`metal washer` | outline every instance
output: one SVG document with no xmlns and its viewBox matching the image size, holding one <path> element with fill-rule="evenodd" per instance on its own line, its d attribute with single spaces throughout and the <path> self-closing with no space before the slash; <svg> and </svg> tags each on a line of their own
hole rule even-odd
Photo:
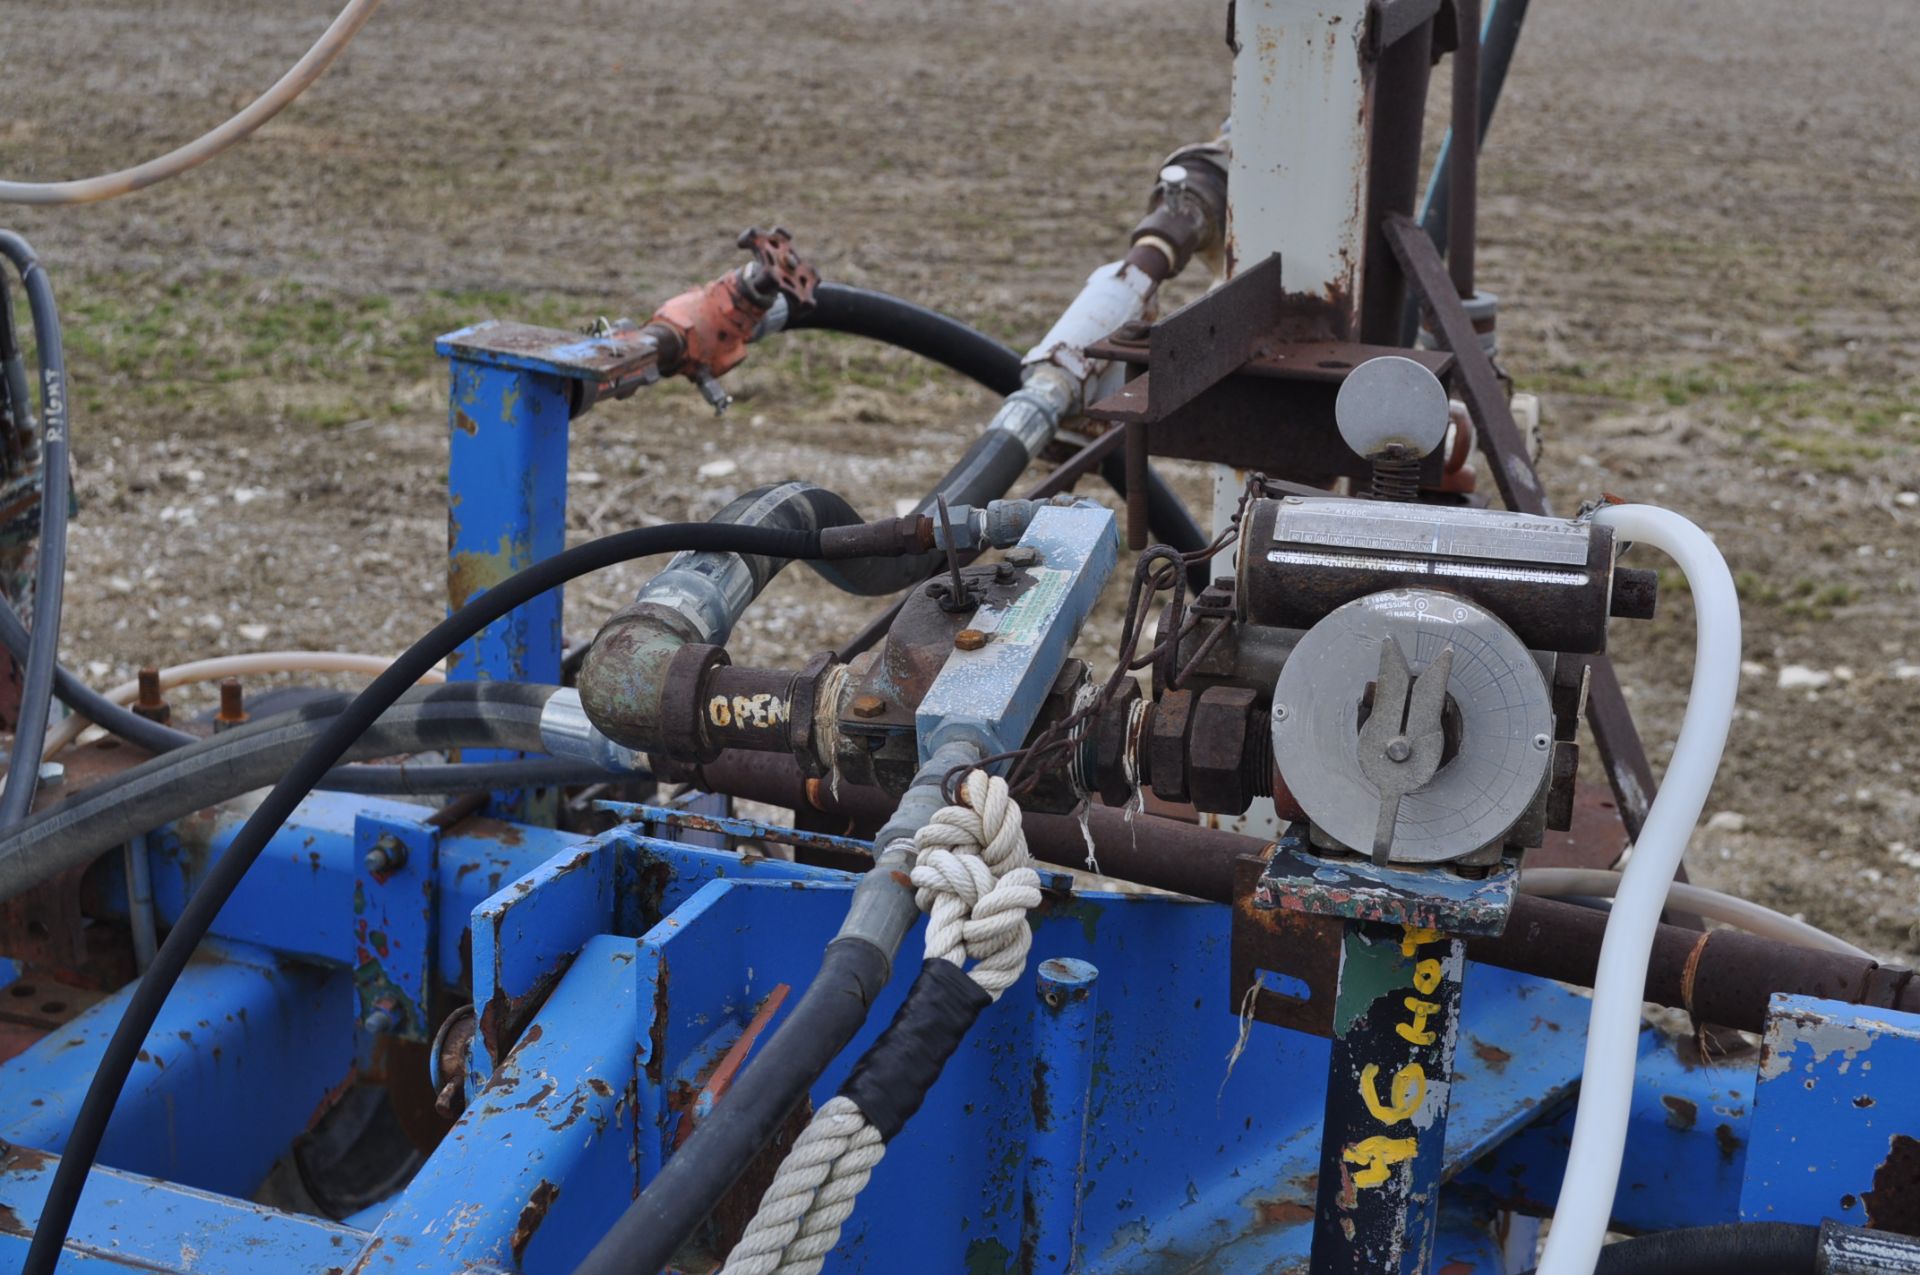
<svg viewBox="0 0 1920 1275">
<path fill-rule="evenodd" d="M 1272 728 L 1276 765 L 1312 822 L 1342 845 L 1364 853 L 1372 843 L 1379 807 L 1378 789 L 1361 774 L 1358 753 L 1359 708 L 1366 688 L 1378 675 L 1381 642 L 1396 637 L 1417 674 L 1450 642 L 1456 652 L 1447 691 L 1460 716 L 1460 750 L 1423 789 L 1402 798 L 1391 857 L 1394 862 L 1433 863 L 1459 858 L 1498 840 L 1525 814 L 1547 779 L 1551 752 L 1551 695 L 1537 661 L 1510 629 L 1488 611 L 1464 599 L 1430 589 L 1380 591 L 1341 606 L 1309 629 L 1287 661 L 1275 685 Z"/>
</svg>

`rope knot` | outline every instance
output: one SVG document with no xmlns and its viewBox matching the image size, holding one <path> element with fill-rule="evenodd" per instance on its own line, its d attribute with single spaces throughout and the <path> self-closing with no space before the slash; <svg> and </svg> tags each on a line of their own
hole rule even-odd
<svg viewBox="0 0 1920 1275">
<path fill-rule="evenodd" d="M 977 963 L 967 973 L 996 999 L 1021 974 L 1031 940 L 1025 914 L 1041 902 L 1040 879 L 1032 867 L 1022 828 L 1021 812 L 1004 779 L 977 769 L 966 774 L 955 803 L 942 808 L 915 834 L 916 860 L 911 875 L 918 905 L 928 916 L 926 956 L 956 964 Z"/>
</svg>

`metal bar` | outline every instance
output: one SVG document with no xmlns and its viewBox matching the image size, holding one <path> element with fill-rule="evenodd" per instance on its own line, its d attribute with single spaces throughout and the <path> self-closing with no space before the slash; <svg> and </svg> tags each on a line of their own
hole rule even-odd
<svg viewBox="0 0 1920 1275">
<path fill-rule="evenodd" d="M 704 832 L 716 832 L 728 837 L 778 842 L 799 849 L 814 849 L 870 858 L 874 849 L 870 841 L 809 831 L 738 817 L 702 814 L 680 809 L 610 800 L 594 802 L 594 808 L 614 813 L 626 821 Z"/>
<path fill-rule="evenodd" d="M 1474 419 L 1479 442 L 1507 508 L 1522 512 L 1547 515 L 1552 512 L 1491 360 L 1487 356 L 1432 240 L 1411 219 L 1395 216 L 1384 222 L 1385 234 L 1421 302 L 1432 315 L 1438 340 L 1455 355 L 1455 372 L 1460 391 Z M 1592 661 L 1587 714 L 1624 823 L 1631 837 L 1637 837 L 1658 785 L 1610 661 L 1603 657 Z"/>
<path fill-rule="evenodd" d="M 444 342 L 441 349 L 451 355 L 448 602 L 454 611 L 488 588 L 564 548 L 572 383 L 561 374 L 481 361 Z M 560 680 L 562 591 L 555 588 L 491 625 L 452 656 L 447 675 L 456 680 L 512 680 L 556 683 Z M 530 793 L 496 793 L 492 810 L 501 817 L 552 825 L 555 806 L 550 798 L 535 810 Z M 523 755 L 499 750 L 470 750 L 470 759 L 510 758 Z"/>
<path fill-rule="evenodd" d="M 1477 149 L 1483 147 L 1515 53 L 1530 0 L 1489 0 L 1481 27 L 1477 103 Z M 1436 244 L 1450 241 L 1451 208 L 1444 192 L 1451 190 L 1453 157 L 1460 134 L 1451 129 L 1444 135 L 1422 203 L 1421 226 Z"/>
<path fill-rule="evenodd" d="M 1447 260 L 1457 293 L 1464 298 L 1471 298 L 1475 291 L 1474 278 L 1476 225 L 1480 55 L 1480 0 L 1452 0 L 1457 30 L 1457 46 L 1452 56 L 1452 129 L 1458 135 L 1476 134 L 1476 145 L 1461 147 L 1457 155 L 1449 156 L 1448 204 L 1450 217 Z"/>
<path fill-rule="evenodd" d="M 1431 930 L 1352 921 L 1345 926 L 1323 1126 L 1311 1266 L 1314 1275 L 1427 1275 L 1434 1245 L 1464 963 L 1462 941 Z"/>
<path fill-rule="evenodd" d="M 1359 335 L 1362 342 L 1386 345 L 1396 343 L 1406 299 L 1406 277 L 1379 229 L 1386 216 L 1411 214 L 1418 185 L 1425 107 L 1430 77 L 1433 22 L 1429 15 L 1383 49 L 1373 75 L 1373 122 L 1369 139 L 1365 247 L 1359 315 Z M 1409 0 L 1400 0 L 1394 11 L 1406 8 Z"/>
</svg>

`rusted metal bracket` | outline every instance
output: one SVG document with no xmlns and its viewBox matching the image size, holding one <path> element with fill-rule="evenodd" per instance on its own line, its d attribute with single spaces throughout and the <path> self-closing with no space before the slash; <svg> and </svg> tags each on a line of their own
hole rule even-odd
<svg viewBox="0 0 1920 1275">
<path fill-rule="evenodd" d="M 1455 355 L 1455 383 L 1472 416 L 1482 451 L 1486 454 L 1502 499 L 1511 510 L 1537 514 L 1550 514 L 1545 490 L 1533 465 L 1491 360 L 1486 354 L 1433 242 L 1410 217 L 1396 216 L 1386 220 L 1383 231 L 1422 305 L 1430 314 L 1440 342 Z M 1587 712 L 1628 836 L 1638 837 L 1657 786 L 1611 661 L 1600 657 L 1593 661 Z"/>
</svg>

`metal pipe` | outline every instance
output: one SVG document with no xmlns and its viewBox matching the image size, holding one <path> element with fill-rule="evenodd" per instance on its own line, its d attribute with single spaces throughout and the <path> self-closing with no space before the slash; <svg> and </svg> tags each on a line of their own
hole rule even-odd
<svg viewBox="0 0 1920 1275">
<path fill-rule="evenodd" d="M 1700 931 L 1662 924 L 1656 933 L 1645 998 L 1666 1007 L 1691 1008 L 1701 1021 L 1748 1031 L 1763 1030 L 1771 994 L 1784 992 L 1920 1013 L 1920 979 L 1897 967 L 1838 953 L 1815 951 L 1732 930 Z M 1095 806 L 1084 831 L 1076 817 L 1026 813 L 1022 822 L 1034 857 L 1057 864 L 1080 864 L 1087 858 L 1087 835 L 1106 876 L 1218 902 L 1232 902 L 1234 861 L 1244 855 L 1266 855 L 1272 843 L 1167 818 Z M 1592 986 L 1605 927 L 1606 912 L 1524 895 L 1516 899 L 1504 934 L 1468 940 L 1467 955 L 1475 961 L 1583 987 Z M 845 815 L 847 832 L 869 828 L 890 806 L 878 789 L 806 781 L 791 760 L 768 754 L 726 754 L 700 770 L 702 787 L 809 812 Z"/>
<path fill-rule="evenodd" d="M 1456 289 L 1462 298 L 1474 297 L 1478 142 L 1449 156 L 1448 204 L 1450 224 L 1447 240 L 1449 269 Z M 1479 126 L 1480 0 L 1453 0 L 1458 43 L 1452 58 L 1452 130 L 1463 137 L 1472 131 L 1477 139 Z"/>
</svg>

